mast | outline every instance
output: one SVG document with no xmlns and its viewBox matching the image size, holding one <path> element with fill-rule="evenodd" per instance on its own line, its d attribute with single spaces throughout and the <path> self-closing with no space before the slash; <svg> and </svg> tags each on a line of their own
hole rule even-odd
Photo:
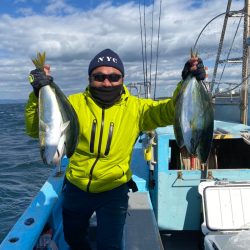
<svg viewBox="0 0 250 250">
<path fill-rule="evenodd" d="M 242 124 L 247 124 L 248 116 L 248 74 L 249 52 L 247 38 L 248 38 L 250 33 L 249 29 L 250 29 L 249 23 L 250 5 L 249 0 L 245 0 L 244 15 L 244 25 L 243 44 L 243 54 L 242 73 L 242 77 L 243 83 L 242 81 L 241 96 L 241 114 L 240 119 Z"/>
</svg>

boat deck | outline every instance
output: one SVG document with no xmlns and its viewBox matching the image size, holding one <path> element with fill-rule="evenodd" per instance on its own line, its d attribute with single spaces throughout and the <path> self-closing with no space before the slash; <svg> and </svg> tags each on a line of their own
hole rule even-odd
<svg viewBox="0 0 250 250">
<path fill-rule="evenodd" d="M 128 213 L 124 230 L 123 250 L 168 250 L 198 250 L 202 249 L 203 241 L 201 233 L 196 231 L 165 231 L 159 232 L 151 204 L 148 192 L 137 192 L 135 193 L 129 193 L 130 198 L 129 201 L 129 206 Z M 92 248 L 94 250 L 96 250 L 95 239 L 95 230 L 96 224 L 94 216 L 91 223 L 90 237 Z"/>
<path fill-rule="evenodd" d="M 149 250 L 163 250 L 163 247 L 155 218 L 151 204 L 148 192 L 137 192 L 135 193 L 129 193 L 130 198 L 129 199 L 129 206 L 124 232 L 124 250 L 136 250 L 140 249 Z"/>
</svg>

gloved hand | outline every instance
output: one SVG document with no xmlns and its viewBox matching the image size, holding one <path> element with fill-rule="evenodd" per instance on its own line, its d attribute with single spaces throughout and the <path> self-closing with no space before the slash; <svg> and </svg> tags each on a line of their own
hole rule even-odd
<svg viewBox="0 0 250 250">
<path fill-rule="evenodd" d="M 183 69 L 182 74 L 182 79 L 185 80 L 190 73 L 199 81 L 200 80 L 204 80 L 206 75 L 205 69 L 203 63 L 201 59 L 197 57 L 194 57 L 187 61 Z"/>
<path fill-rule="evenodd" d="M 36 69 L 31 71 L 29 76 L 29 80 L 33 88 L 33 90 L 36 96 L 38 97 L 40 88 L 42 88 L 44 86 L 48 85 L 53 82 L 53 77 L 46 75 L 44 71 L 40 69 Z"/>
</svg>

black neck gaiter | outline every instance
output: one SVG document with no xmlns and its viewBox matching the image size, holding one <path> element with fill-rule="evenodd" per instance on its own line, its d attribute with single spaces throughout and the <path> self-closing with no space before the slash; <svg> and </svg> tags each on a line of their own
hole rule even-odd
<svg viewBox="0 0 250 250">
<path fill-rule="evenodd" d="M 108 87 L 97 87 L 89 86 L 89 90 L 95 102 L 102 107 L 107 108 L 111 106 L 118 101 L 119 101 L 123 91 L 123 84 L 120 84 L 120 85 Z"/>
</svg>

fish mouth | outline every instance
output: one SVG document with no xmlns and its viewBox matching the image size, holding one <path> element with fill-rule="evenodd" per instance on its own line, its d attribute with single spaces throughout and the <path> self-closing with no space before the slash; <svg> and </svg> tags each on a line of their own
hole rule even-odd
<svg viewBox="0 0 250 250">
<path fill-rule="evenodd" d="M 40 152 L 43 163 L 46 165 L 52 166 L 53 165 L 58 165 L 60 163 L 61 157 L 62 156 L 60 151 L 55 147 L 57 146 L 45 146 L 45 145 L 40 147 Z"/>
</svg>

